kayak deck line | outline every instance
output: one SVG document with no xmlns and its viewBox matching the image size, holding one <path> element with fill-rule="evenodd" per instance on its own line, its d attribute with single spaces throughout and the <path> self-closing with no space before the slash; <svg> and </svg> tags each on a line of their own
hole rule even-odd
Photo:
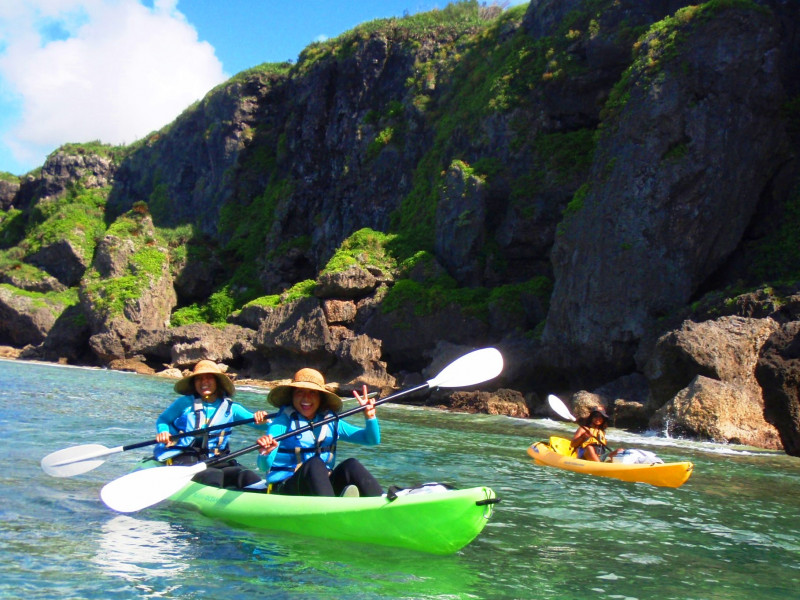
<svg viewBox="0 0 800 600">
<path fill-rule="evenodd" d="M 579 473 L 603 477 L 607 477 L 630 482 L 645 483 L 659 487 L 668 487 L 677 488 L 684 484 L 692 475 L 694 467 L 693 463 L 687 461 L 670 463 L 627 464 L 621 463 L 588 461 L 571 456 L 567 456 L 556 451 L 549 442 L 536 442 L 527 448 L 527 454 L 534 459 L 535 464 L 552 467 Z M 559 446 L 563 446 L 563 441 L 569 441 L 562 438 L 555 438 Z"/>
</svg>

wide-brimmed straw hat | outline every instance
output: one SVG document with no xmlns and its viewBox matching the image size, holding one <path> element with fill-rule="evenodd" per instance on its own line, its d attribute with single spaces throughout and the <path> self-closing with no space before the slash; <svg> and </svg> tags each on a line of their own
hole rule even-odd
<svg viewBox="0 0 800 600">
<path fill-rule="evenodd" d="M 295 373 L 291 382 L 287 384 L 278 385 L 270 391 L 267 399 L 273 406 L 281 407 L 292 403 L 292 394 L 294 389 L 308 389 L 320 392 L 320 407 L 326 407 L 335 412 L 341 410 L 343 403 L 340 397 L 326 388 L 323 375 L 317 370 L 309 368 L 303 368 Z"/>
<path fill-rule="evenodd" d="M 216 363 L 210 360 L 201 360 L 195 366 L 192 373 L 176 382 L 173 389 L 178 393 L 184 395 L 194 395 L 196 391 L 192 380 L 196 376 L 203 374 L 213 374 L 217 380 L 218 384 L 224 391 L 226 396 L 231 397 L 235 394 L 235 387 L 233 383 L 219 367 Z"/>
</svg>

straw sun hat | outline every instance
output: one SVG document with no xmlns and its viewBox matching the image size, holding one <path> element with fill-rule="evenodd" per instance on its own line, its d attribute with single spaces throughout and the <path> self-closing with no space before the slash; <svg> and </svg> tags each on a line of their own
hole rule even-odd
<svg viewBox="0 0 800 600">
<path fill-rule="evenodd" d="M 178 393 L 184 395 L 194 395 L 195 391 L 193 380 L 194 377 L 203 374 L 213 374 L 217 380 L 218 386 L 224 390 L 226 396 L 231 397 L 235 394 L 235 388 L 233 383 L 214 361 L 207 360 L 200 360 L 195 366 L 192 373 L 176 382 L 173 389 Z"/>
<path fill-rule="evenodd" d="M 317 370 L 309 368 L 303 368 L 295 373 L 291 382 L 287 384 L 279 385 L 272 389 L 269 394 L 267 399 L 273 406 L 280 407 L 291 404 L 293 389 L 308 389 L 320 392 L 320 407 L 326 407 L 330 410 L 337 412 L 342 408 L 343 403 L 340 397 L 326 388 L 323 375 Z"/>
</svg>

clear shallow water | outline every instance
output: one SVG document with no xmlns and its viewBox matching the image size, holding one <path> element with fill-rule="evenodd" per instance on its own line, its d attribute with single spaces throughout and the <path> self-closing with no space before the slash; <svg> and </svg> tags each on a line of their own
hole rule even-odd
<svg viewBox="0 0 800 600">
<path fill-rule="evenodd" d="M 155 417 L 173 397 L 170 381 L 130 374 L 0 360 L 0 427 L 7 459 L 0 474 L 0 598 L 40 599 L 205 598 L 436 598 L 539 599 L 550 598 L 782 600 L 796 597 L 800 579 L 800 460 L 774 453 L 609 431 L 612 444 L 651 449 L 667 460 L 693 460 L 696 473 L 677 491 L 586 476 L 533 465 L 524 452 L 530 443 L 553 434 L 572 432 L 571 426 L 546 420 L 521 420 L 481 415 L 460 415 L 394 405 L 380 407 L 383 443 L 377 448 L 339 447 L 342 458 L 353 452 L 387 486 L 440 480 L 463 488 L 486 483 L 503 499 L 483 533 L 458 554 L 441 557 L 393 549 L 233 528 L 190 511 L 162 505 L 131 515 L 114 514 L 98 500 L 101 485 L 131 470 L 146 450 L 113 455 L 99 469 L 68 479 L 50 478 L 41 471 L 38 460 L 50 452 L 71 445 L 96 442 L 110 447 L 151 439 Z M 239 400 L 252 409 L 267 408 L 264 392 L 241 390 Z M 237 447 L 252 444 L 256 432 L 241 427 L 234 438 Z M 246 454 L 241 461 L 253 465 L 255 457 Z"/>
</svg>

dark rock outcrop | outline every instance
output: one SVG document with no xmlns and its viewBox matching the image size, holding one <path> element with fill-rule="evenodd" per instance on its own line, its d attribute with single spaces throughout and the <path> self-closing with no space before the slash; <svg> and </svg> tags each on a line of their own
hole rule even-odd
<svg viewBox="0 0 800 600">
<path fill-rule="evenodd" d="M 64 307 L 56 305 L 25 295 L 16 292 L 11 288 L 4 286 L 0 286 L 0 342 L 20 347 L 30 344 L 37 345 L 43 342 Z"/>
<path fill-rule="evenodd" d="M 776 427 L 784 448 L 789 455 L 800 456 L 800 322 L 794 321 L 783 326 L 772 335 L 764 345 L 754 375 L 763 389 L 765 418 Z"/>
<path fill-rule="evenodd" d="M 453 392 L 442 406 L 454 411 L 470 413 L 480 413 L 494 415 L 505 415 L 520 418 L 529 418 L 531 414 L 524 396 L 518 391 L 501 388 L 493 392 Z"/>
<path fill-rule="evenodd" d="M 61 240 L 43 247 L 38 251 L 27 256 L 25 261 L 46 271 L 65 287 L 73 287 L 77 286 L 86 270 L 91 263 L 92 257 L 86 256 L 83 250 L 68 240 Z"/>
<path fill-rule="evenodd" d="M 205 324 L 194 324 L 165 329 L 145 329 L 139 330 L 130 350 L 132 354 L 146 356 L 153 365 L 170 365 L 181 369 L 190 368 L 200 359 L 212 360 L 218 363 L 240 364 L 243 358 L 249 356 L 254 350 L 253 341 L 256 331 L 235 325 L 230 325 L 220 328 Z"/>
<path fill-rule="evenodd" d="M 20 182 L 17 180 L 9 180 L 0 178 L 0 210 L 6 211 L 13 207 L 15 199 L 16 198 L 20 188 Z"/>
</svg>

